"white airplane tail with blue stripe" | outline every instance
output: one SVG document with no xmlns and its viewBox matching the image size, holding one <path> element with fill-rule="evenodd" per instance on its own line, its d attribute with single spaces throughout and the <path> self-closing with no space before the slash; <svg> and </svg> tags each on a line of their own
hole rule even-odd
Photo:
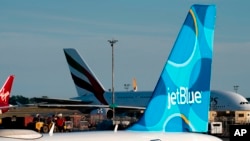
<svg viewBox="0 0 250 141">
<path fill-rule="evenodd" d="M 216 10 L 215 5 L 193 5 L 190 9 L 171 52 L 167 61 L 163 69 L 157 84 L 153 92 L 153 94 L 144 114 L 140 120 L 127 130 L 142 131 L 153 131 L 176 132 L 183 132 L 187 131 L 192 132 L 207 132 L 208 128 L 208 117 L 210 98 L 210 85 L 211 69 L 213 50 L 214 31 L 216 14 Z"/>
</svg>

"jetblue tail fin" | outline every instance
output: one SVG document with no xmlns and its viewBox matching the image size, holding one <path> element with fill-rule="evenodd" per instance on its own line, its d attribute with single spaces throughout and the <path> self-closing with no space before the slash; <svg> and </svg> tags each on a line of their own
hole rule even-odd
<svg viewBox="0 0 250 141">
<path fill-rule="evenodd" d="M 97 99 L 103 104 L 104 104 L 108 105 L 107 101 L 104 99 L 104 95 L 103 95 L 105 91 L 103 87 L 96 77 L 87 64 L 84 60 L 75 49 L 71 48 L 66 48 L 65 47 L 64 52 L 69 68 L 70 72 L 76 88 L 77 92 L 79 96 L 87 94 L 94 94 Z"/>
<path fill-rule="evenodd" d="M 0 107 L 9 106 L 9 101 L 12 87 L 14 79 L 14 75 L 10 75 L 6 80 L 0 91 Z M 0 109 L 3 110 L 5 109 Z"/>
<path fill-rule="evenodd" d="M 134 130 L 180 132 L 188 131 L 199 132 L 207 132 L 208 128 L 208 118 L 210 94 L 210 85 L 211 69 L 213 48 L 214 26 L 215 28 L 216 7 L 213 5 L 193 5 L 189 11 L 168 59 L 163 69 L 150 101 L 143 116 L 139 121 L 129 128 L 129 130 Z"/>
</svg>

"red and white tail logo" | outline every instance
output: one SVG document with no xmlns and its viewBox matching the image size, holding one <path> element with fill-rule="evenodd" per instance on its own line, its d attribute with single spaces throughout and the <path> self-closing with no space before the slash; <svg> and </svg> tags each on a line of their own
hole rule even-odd
<svg viewBox="0 0 250 141">
<path fill-rule="evenodd" d="M 10 75 L 5 82 L 0 91 L 0 101 L 1 105 L 6 106 L 4 105 L 9 105 L 9 100 L 12 86 L 14 79 L 14 75 Z"/>
</svg>

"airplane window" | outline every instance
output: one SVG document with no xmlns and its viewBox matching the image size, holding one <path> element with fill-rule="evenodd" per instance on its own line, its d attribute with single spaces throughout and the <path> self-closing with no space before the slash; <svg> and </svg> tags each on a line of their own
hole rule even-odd
<svg viewBox="0 0 250 141">
<path fill-rule="evenodd" d="M 240 102 L 241 105 L 246 103 L 244 102 Z"/>
<path fill-rule="evenodd" d="M 244 117 L 244 114 L 239 114 L 238 117 Z"/>
<path fill-rule="evenodd" d="M 250 104 L 247 102 L 240 102 L 240 104 Z"/>
<path fill-rule="evenodd" d="M 213 126 L 220 126 L 222 124 L 213 124 Z"/>
</svg>

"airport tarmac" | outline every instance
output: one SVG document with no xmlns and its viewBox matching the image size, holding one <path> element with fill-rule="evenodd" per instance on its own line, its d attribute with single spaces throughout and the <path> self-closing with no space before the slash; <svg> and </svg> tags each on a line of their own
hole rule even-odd
<svg viewBox="0 0 250 141">
<path fill-rule="evenodd" d="M 34 115 L 38 113 L 44 115 L 42 114 L 55 113 L 63 113 L 64 115 L 73 114 L 83 114 L 77 110 L 68 109 L 58 108 L 46 108 L 30 107 L 23 107 L 21 108 L 11 109 L 10 111 L 5 114 L 0 115 L 0 118 L 8 117 L 12 117 L 14 115 L 18 117 L 32 115 Z M 224 141 L 230 141 L 230 139 L 226 137 L 222 137 L 220 138 Z"/>
<path fill-rule="evenodd" d="M 3 114 L 0 115 L 0 118 L 16 116 L 19 117 L 29 116 L 33 116 L 37 114 L 43 115 L 54 114 L 62 113 L 66 115 L 67 114 L 73 114 L 78 113 L 76 114 L 81 114 L 81 112 L 77 110 L 68 109 L 62 108 L 40 108 L 35 106 L 31 106 L 29 107 L 19 107 L 11 109 L 7 112 Z"/>
</svg>

